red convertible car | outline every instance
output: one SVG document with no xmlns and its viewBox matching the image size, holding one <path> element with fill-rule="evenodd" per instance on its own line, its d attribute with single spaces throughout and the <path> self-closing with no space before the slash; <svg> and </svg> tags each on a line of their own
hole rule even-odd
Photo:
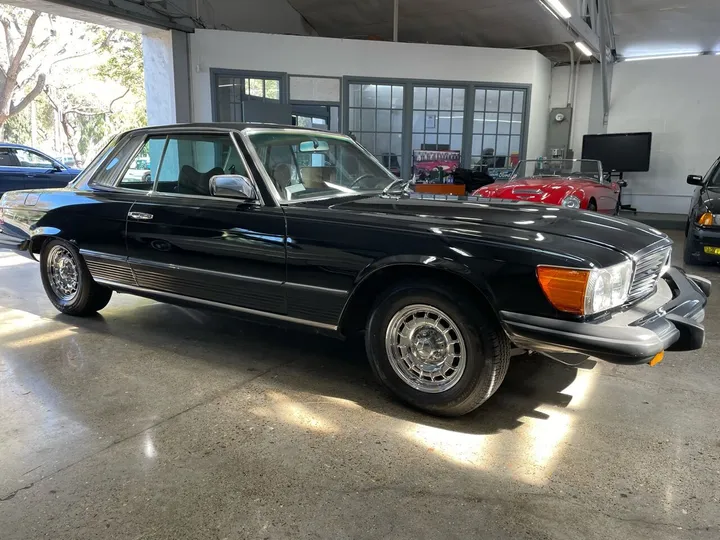
<svg viewBox="0 0 720 540">
<path fill-rule="evenodd" d="M 594 160 L 540 159 L 520 161 L 509 179 L 498 180 L 475 191 L 473 195 L 487 198 L 511 200 L 521 200 L 576 209 L 581 209 L 614 215 L 618 213 L 620 188 L 625 183 L 611 181 L 604 176 L 601 162 Z"/>
</svg>

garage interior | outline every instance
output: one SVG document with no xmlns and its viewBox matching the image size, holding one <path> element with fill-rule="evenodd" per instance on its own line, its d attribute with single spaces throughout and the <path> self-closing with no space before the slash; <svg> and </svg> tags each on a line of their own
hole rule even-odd
<svg viewBox="0 0 720 540">
<path fill-rule="evenodd" d="M 53 538 L 588 538 L 717 539 L 720 535 L 720 443 L 717 347 L 720 334 L 720 303 L 711 295 L 706 316 L 707 341 L 704 350 L 669 354 L 659 366 L 626 367 L 591 360 L 579 367 L 564 366 L 537 354 L 513 359 L 504 385 L 483 407 L 463 418 L 441 420 L 394 401 L 374 380 L 361 342 L 339 341 L 289 328 L 280 329 L 118 294 L 100 316 L 79 320 L 57 314 L 45 297 L 35 263 L 0 248 L 0 536 L 4 539 Z M 511 169 L 517 159 L 581 156 L 585 134 L 652 132 L 650 171 L 625 173 L 621 215 L 659 227 L 674 240 L 673 263 L 716 283 L 717 265 L 687 266 L 683 260 L 687 212 L 694 194 L 685 177 L 704 174 L 718 157 L 716 90 L 720 79 L 719 7 L 716 1 L 578 0 L 263 0 L 142 1 L 118 0 L 12 0 L 11 4 L 142 33 L 149 123 L 272 121 L 350 134 L 395 174 L 409 180 L 416 149 L 459 152 L 462 167 L 474 167 L 492 158 L 492 169 Z"/>
</svg>

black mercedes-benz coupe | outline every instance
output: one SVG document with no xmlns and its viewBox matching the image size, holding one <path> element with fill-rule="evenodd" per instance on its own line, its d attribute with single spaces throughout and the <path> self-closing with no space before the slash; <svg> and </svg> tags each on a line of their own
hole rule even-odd
<svg viewBox="0 0 720 540">
<path fill-rule="evenodd" d="M 535 350 L 566 363 L 579 363 L 589 356 L 616 363 L 656 365 L 667 350 L 695 350 L 704 344 L 703 316 L 711 284 L 670 266 L 671 241 L 663 233 L 635 222 L 571 209 L 469 197 L 444 199 L 416 194 L 348 136 L 279 126 L 228 124 L 158 126 L 131 131 L 116 137 L 68 188 L 9 192 L 0 200 L 0 228 L 6 244 L 40 261 L 40 275 L 50 301 L 64 314 L 88 316 L 107 306 L 114 290 L 182 305 L 211 308 L 276 322 L 301 325 L 338 336 L 364 331 L 367 354 L 377 377 L 401 400 L 431 413 L 452 416 L 470 412 L 489 398 L 503 381 L 512 353 Z M 141 178 L 130 168 L 141 157 L 151 173 Z"/>
<path fill-rule="evenodd" d="M 696 186 L 691 205 L 686 226 L 686 237 L 684 255 L 685 263 L 692 264 L 720 262 L 720 158 L 713 163 L 706 176 L 691 175 L 687 177 L 688 184 Z"/>
</svg>

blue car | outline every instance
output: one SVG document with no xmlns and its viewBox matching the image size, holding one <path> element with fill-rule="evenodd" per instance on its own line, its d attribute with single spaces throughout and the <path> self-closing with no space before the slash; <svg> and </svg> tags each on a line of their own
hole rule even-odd
<svg viewBox="0 0 720 540">
<path fill-rule="evenodd" d="M 13 190 L 59 188 L 64 187 L 79 174 L 80 170 L 67 167 L 58 161 L 35 149 L 22 145 L 7 143 L 0 143 L 0 195 L 5 192 Z"/>
</svg>

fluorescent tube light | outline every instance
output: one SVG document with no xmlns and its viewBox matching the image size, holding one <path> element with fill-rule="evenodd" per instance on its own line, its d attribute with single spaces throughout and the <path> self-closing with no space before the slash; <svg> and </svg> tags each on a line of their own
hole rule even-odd
<svg viewBox="0 0 720 540">
<path fill-rule="evenodd" d="M 658 55 L 646 56 L 632 57 L 628 57 L 624 58 L 624 61 L 637 61 L 659 59 L 681 58 L 688 57 L 697 57 L 703 54 L 700 52 L 696 52 L 692 53 L 682 53 L 676 54 Z"/>
<path fill-rule="evenodd" d="M 543 0 L 549 7 L 563 19 L 567 19 L 571 18 L 572 14 L 570 12 L 563 4 L 560 0 Z"/>
<path fill-rule="evenodd" d="M 592 53 L 593 54 L 591 50 L 585 43 L 581 41 L 576 41 L 578 42 L 575 42 L 576 47 L 586 56 L 592 56 Z"/>
</svg>

